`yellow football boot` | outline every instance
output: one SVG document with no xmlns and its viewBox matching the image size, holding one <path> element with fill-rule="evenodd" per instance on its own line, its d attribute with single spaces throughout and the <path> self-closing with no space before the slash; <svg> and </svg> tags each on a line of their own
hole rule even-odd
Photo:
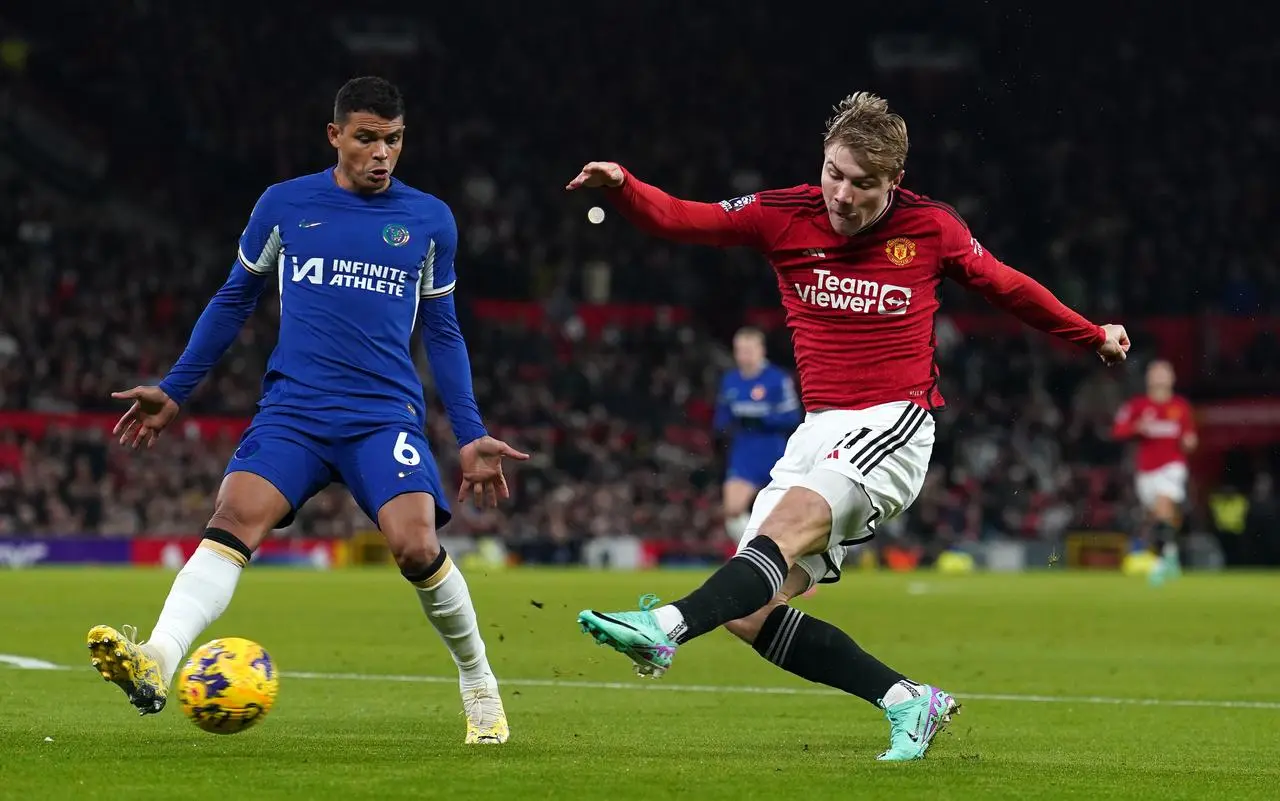
<svg viewBox="0 0 1280 801">
<path fill-rule="evenodd" d="M 167 693 L 166 681 L 157 661 L 136 642 L 137 630 L 131 626 L 125 626 L 119 631 L 109 626 L 99 625 L 90 630 L 87 637 L 87 644 L 92 657 L 92 665 L 106 681 L 112 682 L 122 689 L 132 705 L 138 709 L 142 715 L 159 713 L 165 705 Z"/>
<path fill-rule="evenodd" d="M 464 744 L 499 744 L 507 742 L 510 732 L 504 708 L 496 687 L 483 686 L 462 691 L 464 713 L 467 719 L 467 731 Z"/>
</svg>

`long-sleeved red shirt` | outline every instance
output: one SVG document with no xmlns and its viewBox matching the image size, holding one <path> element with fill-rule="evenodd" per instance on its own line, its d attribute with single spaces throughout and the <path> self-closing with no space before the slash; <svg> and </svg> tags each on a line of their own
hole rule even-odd
<svg viewBox="0 0 1280 801">
<path fill-rule="evenodd" d="M 1187 459 L 1183 444 L 1187 434 L 1195 434 L 1196 428 L 1192 406 L 1185 398 L 1175 395 L 1164 401 L 1157 401 L 1144 394 L 1131 399 L 1118 410 L 1112 432 L 1117 439 L 1133 439 L 1137 441 L 1136 468 L 1138 472 L 1154 471 L 1172 463 L 1185 464 Z"/>
<path fill-rule="evenodd" d="M 646 233 L 680 242 L 719 246 L 747 246 L 764 253 L 776 272 L 788 326 L 791 330 L 804 404 L 808 410 L 857 409 L 907 399 L 929 409 L 943 405 L 934 358 L 934 317 L 939 307 L 937 291 L 943 276 L 954 279 L 1031 326 L 1093 350 L 1105 341 L 1105 331 L 1065 306 L 1034 279 L 1000 262 L 982 247 L 953 208 L 899 187 L 881 217 L 852 237 L 838 234 L 831 227 L 820 188 L 809 185 L 761 192 L 714 204 L 679 200 L 627 173 L 623 185 L 607 193 L 622 215 Z"/>
</svg>

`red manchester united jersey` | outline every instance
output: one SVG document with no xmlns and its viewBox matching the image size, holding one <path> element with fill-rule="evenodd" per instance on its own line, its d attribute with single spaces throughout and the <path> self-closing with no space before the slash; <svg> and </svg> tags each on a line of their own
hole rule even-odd
<svg viewBox="0 0 1280 801">
<path fill-rule="evenodd" d="M 1062 305 L 1037 282 L 1000 262 L 982 247 L 953 208 L 904 189 L 894 190 L 882 215 L 853 237 L 832 230 L 820 187 L 807 185 L 761 192 L 718 203 L 700 203 L 676 199 L 628 174 L 622 186 L 610 192 L 621 213 L 644 231 L 673 240 L 709 245 L 754 247 L 766 256 L 776 272 L 787 324 L 791 331 L 804 404 L 808 410 L 861 408 L 907 399 L 927 408 L 942 406 L 934 351 L 934 317 L 939 307 L 938 288 L 944 276 L 959 281 L 1035 327 L 1084 346 L 1097 347 L 1106 339 L 1103 330 Z"/>
<path fill-rule="evenodd" d="M 1116 415 L 1113 432 L 1118 439 L 1136 439 L 1136 469 L 1140 472 L 1152 471 L 1173 463 L 1186 463 L 1186 457 L 1183 447 L 1185 435 L 1196 433 L 1192 407 L 1186 399 L 1176 395 L 1163 402 L 1157 402 L 1145 394 L 1134 398 L 1122 406 Z"/>
</svg>

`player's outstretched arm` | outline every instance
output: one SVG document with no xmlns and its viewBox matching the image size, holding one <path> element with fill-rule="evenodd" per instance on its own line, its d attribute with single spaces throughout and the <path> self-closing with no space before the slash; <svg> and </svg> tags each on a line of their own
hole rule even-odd
<svg viewBox="0 0 1280 801">
<path fill-rule="evenodd" d="M 264 274 L 253 272 L 238 262 L 232 267 L 227 280 L 210 301 L 198 319 L 183 353 L 158 386 L 180 406 L 184 403 L 209 371 L 221 358 L 237 337 L 241 329 L 256 306 L 267 283 L 267 278 Z"/>
<path fill-rule="evenodd" d="M 602 188 L 621 214 L 639 229 L 651 235 L 683 243 L 717 246 L 758 246 L 760 239 L 755 209 L 740 213 L 730 212 L 723 204 L 691 201 L 675 198 L 657 187 L 644 183 L 615 162 L 588 162 L 564 188 L 569 191 L 585 188 Z"/>
<path fill-rule="evenodd" d="M 470 494 L 478 506 L 496 506 L 498 500 L 510 497 L 502 466 L 503 459 L 528 460 L 528 455 L 487 434 L 475 398 L 468 351 L 458 322 L 453 292 L 456 285 L 454 259 L 457 247 L 457 230 L 452 214 L 446 208 L 442 212 L 441 224 L 434 237 L 428 284 L 423 285 L 419 309 L 419 326 L 436 386 L 460 449 L 462 480 L 458 498 L 461 503 Z"/>
<path fill-rule="evenodd" d="M 1128 440 L 1139 435 L 1134 406 L 1133 402 L 1125 402 L 1117 412 L 1114 419 L 1111 433 L 1113 438 L 1117 440 Z"/>
<path fill-rule="evenodd" d="M 421 330 L 436 387 L 459 445 L 462 481 L 458 496 L 459 503 L 471 495 L 477 507 L 496 506 L 498 500 L 508 498 L 510 493 L 502 468 L 502 459 L 528 460 L 528 455 L 488 435 L 481 419 L 474 393 L 468 351 L 458 323 L 453 295 L 449 293 L 441 297 L 423 299 L 420 314 Z"/>
<path fill-rule="evenodd" d="M 1049 290 L 1029 276 L 1003 263 L 990 254 L 958 219 L 946 214 L 943 218 L 943 261 L 946 274 L 971 289 L 980 293 L 992 304 L 1010 313 L 1035 328 L 1075 344 L 1094 350 L 1108 367 L 1122 362 L 1127 358 L 1130 342 L 1124 327 L 1116 324 L 1098 325 L 1089 321 L 1057 299 Z"/>
<path fill-rule="evenodd" d="M 113 398 L 132 401 L 131 407 L 121 418 L 113 431 L 124 445 L 151 447 L 162 430 L 177 416 L 179 408 L 188 398 L 211 368 L 221 359 L 254 309 L 266 284 L 265 276 L 251 271 L 238 263 L 232 267 L 230 275 L 199 317 L 186 347 L 178 360 L 158 386 L 142 386 L 112 394 Z"/>
</svg>

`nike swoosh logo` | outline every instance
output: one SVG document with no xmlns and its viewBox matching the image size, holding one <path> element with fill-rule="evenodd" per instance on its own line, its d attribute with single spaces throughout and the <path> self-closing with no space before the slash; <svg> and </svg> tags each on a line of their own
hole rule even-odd
<svg viewBox="0 0 1280 801">
<path fill-rule="evenodd" d="M 303 221 L 299 223 L 299 228 L 312 228 L 324 224 L 323 222 L 313 222 Z"/>
</svg>

